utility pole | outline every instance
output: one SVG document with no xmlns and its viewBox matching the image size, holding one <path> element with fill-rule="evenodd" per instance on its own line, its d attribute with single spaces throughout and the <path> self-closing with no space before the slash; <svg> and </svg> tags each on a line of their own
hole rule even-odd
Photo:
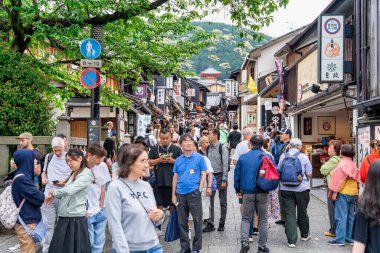
<svg viewBox="0 0 380 253">
<path fill-rule="evenodd" d="M 91 95 L 91 118 L 99 121 L 100 124 L 100 85 L 93 89 L 92 88 Z M 91 29 L 91 38 L 92 38 L 98 41 L 101 45 L 103 48 L 104 41 L 104 37 L 103 26 L 101 25 L 93 25 Z M 100 71 L 100 69 L 96 67 L 96 70 Z M 96 59 L 100 59 L 100 55 L 99 57 Z"/>
</svg>

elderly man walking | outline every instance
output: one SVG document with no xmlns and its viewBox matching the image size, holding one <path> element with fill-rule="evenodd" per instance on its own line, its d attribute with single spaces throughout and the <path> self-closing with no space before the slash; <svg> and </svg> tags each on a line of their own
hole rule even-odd
<svg viewBox="0 0 380 253">
<path fill-rule="evenodd" d="M 289 151 L 282 155 L 280 159 L 278 168 L 280 173 L 280 188 L 284 206 L 285 216 L 285 233 L 288 241 L 287 246 L 295 249 L 298 235 L 297 230 L 297 223 L 301 233 L 301 240 L 306 241 L 311 238 L 309 224 L 309 219 L 307 211 L 308 204 L 310 200 L 310 180 L 312 172 L 312 166 L 307 156 L 299 151 L 302 149 L 302 143 L 300 139 L 294 137 L 289 144 Z"/>
<path fill-rule="evenodd" d="M 45 197 L 47 197 L 50 190 L 55 189 L 60 189 L 65 186 L 65 183 L 71 174 L 71 169 L 67 164 L 65 155 L 66 155 L 64 138 L 63 140 L 61 137 L 54 137 L 52 140 L 53 153 L 47 154 L 45 160 L 42 176 L 41 174 L 43 186 L 45 184 Z M 54 231 L 55 226 L 57 217 L 59 201 L 60 200 L 56 199 L 48 204 L 41 207 L 42 218 L 45 225 L 46 225 L 47 231 L 44 238 L 42 242 L 43 247 L 42 252 L 48 252 Z"/>
</svg>

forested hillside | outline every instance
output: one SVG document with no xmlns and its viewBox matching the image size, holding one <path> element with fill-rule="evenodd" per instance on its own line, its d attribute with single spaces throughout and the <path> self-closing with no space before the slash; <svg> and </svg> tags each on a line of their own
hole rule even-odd
<svg viewBox="0 0 380 253">
<path fill-rule="evenodd" d="M 190 60 L 184 63 L 184 70 L 194 72 L 198 75 L 209 66 L 211 66 L 223 73 L 220 79 L 228 78 L 230 72 L 240 68 L 243 61 L 247 53 L 258 46 L 263 44 L 270 40 L 270 37 L 267 37 L 266 41 L 256 42 L 250 37 L 241 39 L 237 30 L 233 26 L 222 23 L 198 22 L 193 23 L 198 29 L 202 29 L 209 33 L 214 33 L 215 37 L 212 41 L 213 44 L 202 50 Z M 183 37 L 184 40 L 187 37 L 191 37 L 194 33 L 190 33 Z"/>
</svg>

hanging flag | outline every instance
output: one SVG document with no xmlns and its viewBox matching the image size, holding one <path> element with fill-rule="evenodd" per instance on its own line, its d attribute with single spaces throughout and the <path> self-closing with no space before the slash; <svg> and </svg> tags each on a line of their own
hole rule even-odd
<svg viewBox="0 0 380 253">
<path fill-rule="evenodd" d="M 257 85 L 256 84 L 252 78 L 251 75 L 249 75 L 248 80 L 248 90 L 253 93 L 257 93 L 258 91 Z"/>
</svg>

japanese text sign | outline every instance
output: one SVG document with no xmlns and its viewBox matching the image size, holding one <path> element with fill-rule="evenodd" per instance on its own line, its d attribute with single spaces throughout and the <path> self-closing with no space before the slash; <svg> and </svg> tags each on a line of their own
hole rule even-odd
<svg viewBox="0 0 380 253">
<path fill-rule="evenodd" d="M 165 89 L 157 89 L 157 105 L 164 105 L 165 103 Z"/>
<path fill-rule="evenodd" d="M 318 64 L 319 68 L 318 77 L 318 82 L 322 83 L 341 82 L 345 81 L 344 80 L 344 16 L 342 15 L 322 15 L 319 19 L 319 31 Z"/>
</svg>

